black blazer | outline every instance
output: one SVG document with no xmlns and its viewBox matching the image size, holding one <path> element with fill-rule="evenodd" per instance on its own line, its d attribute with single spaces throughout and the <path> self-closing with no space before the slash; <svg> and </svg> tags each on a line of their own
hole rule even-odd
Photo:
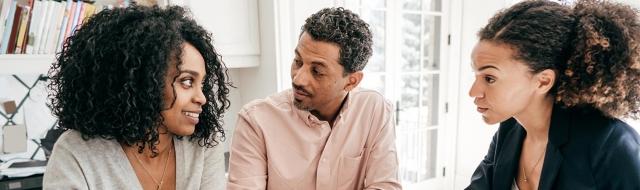
<svg viewBox="0 0 640 190">
<path fill-rule="evenodd" d="M 627 124 L 620 120 L 606 117 L 600 112 L 592 109 L 566 109 L 554 106 L 550 125 L 548 142 L 539 184 L 539 189 L 545 190 L 549 189 L 586 190 L 590 189 L 609 190 L 627 189 L 640 190 L 640 138 L 637 132 Z M 494 136 L 488 152 L 484 159 L 477 168 L 472 176 L 471 183 L 466 189 L 481 190 L 487 189 L 498 190 L 510 190 L 517 173 L 522 144 L 527 131 L 512 118 L 502 123 Z"/>
</svg>

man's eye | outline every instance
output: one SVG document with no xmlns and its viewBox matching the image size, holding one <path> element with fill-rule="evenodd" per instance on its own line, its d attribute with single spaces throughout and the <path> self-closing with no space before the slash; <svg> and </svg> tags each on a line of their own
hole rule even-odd
<svg viewBox="0 0 640 190">
<path fill-rule="evenodd" d="M 313 75 L 322 76 L 324 74 L 321 69 L 319 69 L 316 67 L 312 67 L 312 73 Z"/>
</svg>

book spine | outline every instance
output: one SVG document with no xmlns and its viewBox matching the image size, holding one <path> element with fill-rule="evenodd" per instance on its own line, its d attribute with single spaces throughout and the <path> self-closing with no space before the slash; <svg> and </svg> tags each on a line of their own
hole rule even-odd
<svg viewBox="0 0 640 190">
<path fill-rule="evenodd" d="M 58 40 L 56 51 L 57 52 L 61 51 L 64 44 L 68 19 L 70 16 L 71 9 L 73 4 L 72 2 L 74 2 L 71 0 L 67 0 L 66 5 L 63 16 L 61 25 L 60 26 Z"/>
<path fill-rule="evenodd" d="M 31 17 L 28 32 L 28 38 L 26 46 L 25 53 L 30 54 L 34 54 L 35 44 L 36 39 L 37 35 L 39 22 L 41 22 L 42 10 L 42 5 L 40 0 L 35 0 L 32 9 L 31 13 Z"/>
<path fill-rule="evenodd" d="M 55 2 L 49 0 L 48 2 L 47 0 L 45 4 L 43 1 L 43 7 L 45 10 L 43 13 L 43 17 L 39 27 L 39 32 L 36 45 L 36 50 L 38 54 L 44 54 L 45 50 L 45 46 L 48 32 L 48 28 L 51 21 L 53 6 Z"/>
<path fill-rule="evenodd" d="M 22 43 L 22 49 L 20 53 L 24 54 L 25 52 L 26 54 L 27 45 L 29 42 L 29 33 L 31 29 L 31 25 L 33 12 L 33 9 L 35 5 L 35 0 L 28 0 L 29 3 L 28 4 L 27 9 L 28 7 L 28 12 L 26 22 L 26 28 L 24 34 L 25 35 L 23 40 Z"/>
<path fill-rule="evenodd" d="M 24 42 L 25 42 L 28 23 L 29 23 L 30 7 L 26 6 L 20 6 L 21 10 L 22 9 L 20 17 L 20 21 L 19 28 L 17 34 L 16 45 L 15 49 L 13 53 L 18 54 L 23 53 L 24 47 Z"/>
<path fill-rule="evenodd" d="M 77 3 L 74 1 L 72 1 L 72 6 L 70 10 L 71 11 L 68 18 L 67 25 L 65 31 L 65 39 L 72 35 L 72 31 L 73 21 L 76 10 Z"/>
<path fill-rule="evenodd" d="M 2 6 L 0 10 L 0 45 L 2 42 L 2 37 L 3 39 L 5 29 L 5 25 L 8 15 L 10 11 L 10 7 L 12 3 L 12 0 L 2 0 L 0 6 Z"/>
<path fill-rule="evenodd" d="M 76 5 L 76 7 L 75 14 L 73 18 L 73 22 L 71 31 L 72 33 L 76 31 L 79 23 L 78 23 L 80 19 L 79 18 L 82 11 L 82 8 L 84 3 L 82 1 L 78 1 Z"/>
<path fill-rule="evenodd" d="M 10 11 L 9 11 L 7 19 L 4 24 L 5 24 L 5 31 L 3 34 L 2 40 L 2 44 L 0 46 L 0 54 L 8 53 L 7 52 L 7 51 L 9 44 L 9 40 L 11 33 L 11 29 L 12 27 L 17 6 L 17 1 L 13 0 L 13 1 L 10 6 Z"/>
<path fill-rule="evenodd" d="M 7 49 L 7 53 L 14 53 L 15 51 L 17 38 L 17 34 L 19 31 L 20 19 L 22 12 L 22 8 L 16 4 L 16 9 L 13 20 L 12 25 L 11 33 L 9 39 L 9 43 Z"/>
<path fill-rule="evenodd" d="M 47 36 L 46 53 L 47 54 L 55 53 L 58 40 L 60 26 L 62 21 L 62 17 L 64 12 L 65 4 L 56 1 L 56 4 L 54 8 L 54 12 L 49 30 L 49 35 Z"/>
</svg>

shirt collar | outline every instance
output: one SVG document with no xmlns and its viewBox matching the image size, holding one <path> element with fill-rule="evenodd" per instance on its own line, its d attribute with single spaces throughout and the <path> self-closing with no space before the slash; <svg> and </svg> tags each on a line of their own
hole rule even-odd
<svg viewBox="0 0 640 190">
<path fill-rule="evenodd" d="M 289 101 L 291 101 L 291 105 L 293 110 L 295 111 L 299 118 L 303 120 L 308 127 L 318 127 L 323 125 L 324 124 L 328 124 L 328 121 L 323 121 L 318 119 L 317 117 L 306 110 L 301 110 L 295 107 L 293 103 L 294 100 L 293 91 L 294 90 L 290 89 L 288 95 Z M 349 92 L 348 92 L 345 98 L 345 100 L 336 118 L 335 123 L 339 123 L 337 122 L 342 119 L 344 114 L 350 105 L 353 98 L 351 96 L 352 92 L 358 90 L 356 89 L 353 90 Z"/>
</svg>

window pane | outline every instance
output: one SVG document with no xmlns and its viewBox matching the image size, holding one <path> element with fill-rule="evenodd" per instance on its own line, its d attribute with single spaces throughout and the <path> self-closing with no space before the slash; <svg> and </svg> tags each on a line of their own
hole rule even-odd
<svg viewBox="0 0 640 190">
<path fill-rule="evenodd" d="M 429 127 L 438 125 L 438 115 L 439 117 L 438 109 L 438 105 L 439 83 L 439 74 L 429 74 L 422 77 L 422 90 L 421 97 L 422 105 L 421 114 L 422 122 L 421 126 Z"/>
<path fill-rule="evenodd" d="M 400 127 L 407 127 L 418 126 L 419 112 L 419 89 L 420 81 L 418 75 L 404 75 L 401 79 L 401 85 L 400 83 L 401 91 L 401 95 L 399 104 L 399 108 L 400 112 L 398 113 L 399 123 Z"/>
<path fill-rule="evenodd" d="M 426 130 L 428 131 L 421 133 L 425 136 L 423 136 L 423 139 L 425 139 L 424 143 L 425 149 L 425 163 L 426 163 L 424 172 L 425 171 L 426 171 L 423 177 L 425 177 L 422 179 L 430 179 L 435 177 L 436 175 L 437 170 L 436 169 L 437 153 L 438 135 L 437 130 Z"/>
<path fill-rule="evenodd" d="M 441 0 L 404 0 L 402 1 L 404 10 L 419 11 L 439 12 L 443 9 L 441 7 L 442 5 Z"/>
<path fill-rule="evenodd" d="M 384 8 L 386 7 L 385 0 L 361 0 L 361 6 L 371 8 Z"/>
<path fill-rule="evenodd" d="M 412 128 L 404 128 L 400 129 L 396 128 L 396 132 L 397 136 L 396 140 L 398 149 L 399 167 L 399 176 L 402 183 L 416 183 L 435 178 L 436 175 L 437 147 L 438 134 L 436 129 L 430 129 L 414 127 Z"/>
<path fill-rule="evenodd" d="M 425 7 L 422 9 L 426 11 L 436 12 L 440 12 L 442 9 L 442 5 L 441 0 L 423 0 Z"/>
<path fill-rule="evenodd" d="M 403 0 L 403 9 L 406 10 L 416 10 L 418 11 L 423 9 L 421 9 L 422 5 L 422 0 Z"/>
<path fill-rule="evenodd" d="M 365 73 L 364 77 L 360 85 L 365 88 L 375 90 L 379 92 L 384 95 L 385 93 L 385 76 L 380 74 L 375 74 Z"/>
<path fill-rule="evenodd" d="M 401 85 L 400 85 L 402 89 L 401 103 L 401 107 L 399 108 L 404 109 L 409 108 L 418 107 L 419 103 L 418 102 L 418 96 L 420 83 L 419 78 L 417 75 L 407 75 L 409 74 L 402 76 Z"/>
<path fill-rule="evenodd" d="M 420 50 L 421 32 L 420 34 L 421 26 L 421 16 L 418 14 L 404 14 L 402 18 L 401 39 L 401 60 L 400 65 L 402 71 L 419 71 L 420 63 Z"/>
<path fill-rule="evenodd" d="M 424 58 L 423 63 L 423 68 L 426 70 L 438 70 L 440 67 L 440 47 L 441 49 L 440 39 L 442 38 L 441 33 L 441 20 L 440 16 L 425 15 L 424 19 L 423 30 L 423 54 Z"/>
<path fill-rule="evenodd" d="M 385 12 L 368 9 L 362 9 L 362 17 L 364 21 L 368 23 L 373 34 L 373 52 L 371 57 L 365 69 L 365 70 L 370 71 L 379 72 L 385 70 Z"/>
</svg>

